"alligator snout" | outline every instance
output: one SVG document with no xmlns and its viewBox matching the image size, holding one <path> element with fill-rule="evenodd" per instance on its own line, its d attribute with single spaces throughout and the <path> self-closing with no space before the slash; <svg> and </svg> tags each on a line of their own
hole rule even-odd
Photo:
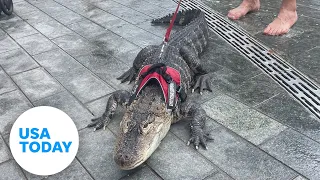
<svg viewBox="0 0 320 180">
<path fill-rule="evenodd" d="M 135 161 L 132 155 L 121 153 L 116 153 L 116 155 L 114 157 L 115 162 L 119 165 L 121 169 L 130 169 L 134 168 L 137 163 Z"/>
<path fill-rule="evenodd" d="M 130 160 L 131 159 L 129 155 L 123 154 L 117 154 L 116 157 L 116 159 L 115 159 L 117 163 L 117 164 L 122 165 L 128 164 L 128 163 Z"/>
</svg>

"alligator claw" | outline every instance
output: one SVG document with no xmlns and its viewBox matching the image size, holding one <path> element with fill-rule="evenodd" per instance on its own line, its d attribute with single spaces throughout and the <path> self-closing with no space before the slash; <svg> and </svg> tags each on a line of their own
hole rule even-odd
<svg viewBox="0 0 320 180">
<path fill-rule="evenodd" d="M 200 75 L 197 79 L 195 84 L 192 90 L 193 93 L 196 89 L 200 88 L 199 89 L 199 91 L 201 95 L 202 95 L 202 94 L 204 90 L 208 90 L 208 91 L 212 92 L 211 82 L 210 84 L 211 79 L 209 75 L 210 74 L 203 74 L 205 75 Z"/>
<path fill-rule="evenodd" d="M 119 77 L 116 79 L 121 80 L 121 83 L 123 83 L 127 81 L 128 81 L 129 85 L 133 80 L 134 82 L 135 76 L 135 71 L 133 67 L 132 66 L 129 70 L 124 73 Z"/>
<path fill-rule="evenodd" d="M 204 149 L 208 149 L 207 145 L 207 141 L 212 140 L 214 139 L 207 133 L 204 133 L 202 129 L 199 127 L 193 127 L 194 129 L 192 131 L 191 137 L 187 143 L 187 145 L 190 145 L 190 143 L 193 143 L 195 147 L 196 151 L 197 150 L 199 149 L 199 145 L 202 145 Z"/>
<path fill-rule="evenodd" d="M 93 132 L 94 131 L 98 130 L 102 128 L 106 129 L 106 128 L 109 123 L 111 119 L 109 118 L 108 118 L 101 117 L 97 118 L 91 120 L 92 122 L 86 126 L 89 127 L 94 127 L 94 128 Z"/>
</svg>

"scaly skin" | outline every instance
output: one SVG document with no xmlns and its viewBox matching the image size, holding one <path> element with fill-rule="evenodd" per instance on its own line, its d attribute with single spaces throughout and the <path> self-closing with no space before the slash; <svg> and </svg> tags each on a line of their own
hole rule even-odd
<svg viewBox="0 0 320 180">
<path fill-rule="evenodd" d="M 189 139 L 188 144 L 193 143 L 197 150 L 200 144 L 207 149 L 206 141 L 212 139 L 204 130 L 206 117 L 206 113 L 200 106 L 195 103 L 187 101 L 183 102 L 179 99 L 176 107 L 172 112 L 168 112 L 161 88 L 156 81 L 151 81 L 144 87 L 134 101 L 129 105 L 129 99 L 133 92 L 123 91 L 117 91 L 112 94 L 108 101 L 106 110 L 102 116 L 92 120 L 93 122 L 87 126 L 92 127 L 96 130 L 108 125 L 118 105 L 126 106 L 126 110 L 120 125 L 120 130 L 115 148 L 114 160 L 119 165 L 121 169 L 132 169 L 138 166 L 148 159 L 158 146 L 169 130 L 172 123 L 185 119 L 190 121 L 191 138 Z M 192 92 L 199 87 L 200 94 L 205 90 L 211 91 L 209 79 L 210 78 L 202 66 L 198 56 L 205 48 L 207 44 L 208 34 L 208 28 L 202 12 L 198 10 L 191 10 L 179 12 L 175 21 L 177 25 L 187 25 L 184 29 L 174 34 L 164 49 L 161 58 L 159 56 L 161 52 L 162 44 L 158 45 L 148 46 L 140 51 L 135 59 L 131 68 L 118 78 L 121 82 L 132 81 L 136 80 L 138 73 L 143 66 L 151 64 L 162 63 L 179 71 L 181 78 L 181 87 L 187 93 L 193 84 Z M 153 24 L 166 23 L 170 22 L 171 15 L 151 21 Z"/>
</svg>

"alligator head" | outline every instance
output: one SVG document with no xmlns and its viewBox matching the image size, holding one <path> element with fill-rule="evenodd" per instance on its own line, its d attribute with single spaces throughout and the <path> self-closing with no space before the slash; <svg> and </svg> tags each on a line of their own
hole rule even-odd
<svg viewBox="0 0 320 180">
<path fill-rule="evenodd" d="M 120 124 L 120 131 L 118 136 L 116 145 L 115 149 L 114 158 L 115 162 L 119 165 L 121 169 L 129 170 L 134 168 L 146 161 L 159 145 L 161 141 L 165 136 L 169 130 L 172 120 L 172 115 L 166 111 L 166 106 L 160 86 L 148 86 L 142 91 L 135 101 L 133 101 L 131 105 L 127 107 L 126 111 Z"/>
</svg>

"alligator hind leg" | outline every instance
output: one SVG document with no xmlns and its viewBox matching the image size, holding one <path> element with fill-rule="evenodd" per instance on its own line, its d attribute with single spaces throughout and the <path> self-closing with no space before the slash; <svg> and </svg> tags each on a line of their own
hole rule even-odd
<svg viewBox="0 0 320 180">
<path fill-rule="evenodd" d="M 201 105 L 188 101 L 182 104 L 180 112 L 183 117 L 181 118 L 190 120 L 190 126 L 191 136 L 187 144 L 188 145 L 192 142 L 197 150 L 198 150 L 200 144 L 201 145 L 206 149 L 207 149 L 207 141 L 212 140 L 213 140 L 209 133 L 204 130 L 205 128 L 205 122 L 207 118 L 206 113 L 200 106 Z"/>
<path fill-rule="evenodd" d="M 159 49 L 159 46 L 154 45 L 150 45 L 142 49 L 138 54 L 135 59 L 133 63 L 133 66 L 127 71 L 119 77 L 116 79 L 121 80 L 121 83 L 128 81 L 130 83 L 136 79 L 137 74 L 139 70 L 142 66 L 148 57 L 149 57 L 153 54 L 154 54 L 157 49 Z"/>
<path fill-rule="evenodd" d="M 192 93 L 197 89 L 199 88 L 199 92 L 202 96 L 202 92 L 205 90 L 209 90 L 208 91 L 212 92 L 211 82 L 211 78 L 209 74 L 206 74 L 198 76 L 195 84 L 192 89 Z"/>
<path fill-rule="evenodd" d="M 211 83 L 211 78 L 206 70 L 204 69 L 202 64 L 201 63 L 197 53 L 195 52 L 194 48 L 190 48 L 189 46 L 185 46 L 180 49 L 180 53 L 183 58 L 194 73 L 196 76 L 196 81 L 192 89 L 192 92 L 198 88 L 201 95 L 204 90 L 206 90 L 212 92 Z"/>
<path fill-rule="evenodd" d="M 121 90 L 117 90 L 119 91 L 115 91 L 109 98 L 107 104 L 106 109 L 102 116 L 98 118 L 93 119 L 91 120 L 93 122 L 86 126 L 89 127 L 94 127 L 94 131 L 101 129 L 103 126 L 104 130 L 106 127 L 110 122 L 118 106 L 119 105 L 123 106 L 126 105 L 129 100 L 130 96 L 130 93 L 127 91 Z"/>
</svg>

